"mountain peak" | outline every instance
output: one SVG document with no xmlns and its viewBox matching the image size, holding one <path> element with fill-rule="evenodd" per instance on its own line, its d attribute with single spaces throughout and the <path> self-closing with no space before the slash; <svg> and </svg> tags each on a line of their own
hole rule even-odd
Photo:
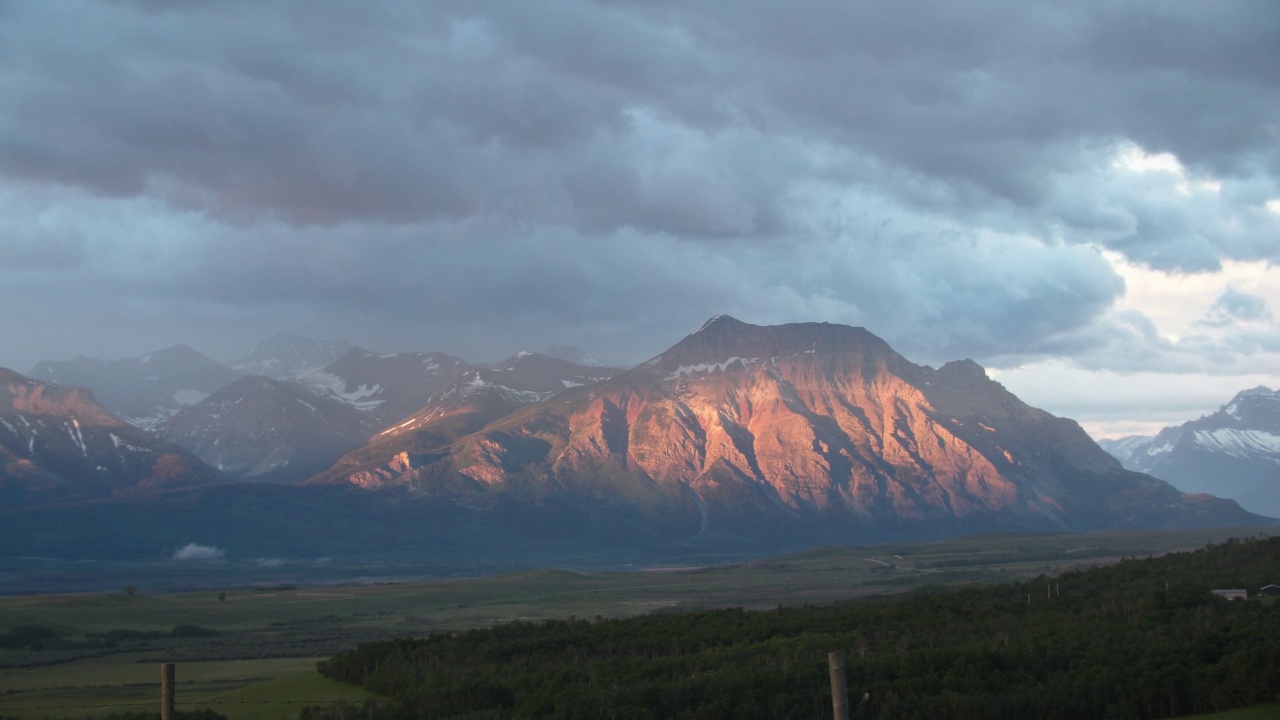
<svg viewBox="0 0 1280 720">
<path fill-rule="evenodd" d="M 954 379 L 983 380 L 989 380 L 986 370 L 971 358 L 946 362 L 938 371 L 940 375 Z"/>
<path fill-rule="evenodd" d="M 1265 426 L 1272 426 L 1276 425 L 1277 406 L 1273 404 L 1280 400 L 1280 393 L 1265 386 L 1258 386 L 1238 392 L 1230 402 L 1208 417 L 1226 415 L 1238 422 L 1242 422 L 1248 425 L 1255 425 L 1260 422 Z"/>
<path fill-rule="evenodd" d="M 581 508 L 600 503 L 600 517 L 640 518 L 663 537 L 693 539 L 704 535 L 853 538 L 900 534 L 922 537 L 997 529 L 1088 529 L 1117 526 L 1242 522 L 1249 517 L 1232 503 L 1215 504 L 1209 520 L 1169 486 L 1127 471 L 1092 443 L 1076 423 L 1024 405 L 971 361 L 956 361 L 937 371 L 911 363 L 866 329 L 825 322 L 755 326 L 724 315 L 715 317 L 649 363 L 585 390 L 564 392 L 568 381 L 534 386 L 514 362 L 464 375 L 436 404 L 327 474 L 323 481 L 340 479 L 363 487 L 402 486 L 417 490 L 505 494 L 517 486 L 559 495 Z M 491 404 L 463 403 L 483 396 Z"/>
<path fill-rule="evenodd" d="M 1153 437 L 1106 442 L 1103 446 L 1129 468 L 1166 480 L 1185 492 L 1205 492 L 1239 501 L 1247 510 L 1280 518 L 1280 486 L 1276 470 L 1280 460 L 1280 393 L 1263 386 L 1239 391 L 1231 400 L 1216 411 L 1179 425 L 1166 427 Z"/>
<path fill-rule="evenodd" d="M 841 355 L 883 358 L 892 362 L 905 361 L 882 340 L 864 328 L 828 323 L 796 323 L 766 326 L 749 324 L 726 315 L 718 315 L 661 355 L 646 362 L 645 367 L 677 367 L 702 364 L 722 364 L 738 358 L 764 360 L 787 357 Z"/>
<path fill-rule="evenodd" d="M 1276 391 L 1262 385 L 1253 388 L 1242 390 L 1233 398 L 1233 402 L 1253 397 L 1280 398 L 1280 391 Z"/>
<path fill-rule="evenodd" d="M 717 314 L 708 319 L 704 324 L 694 331 L 694 335 L 713 330 L 724 330 L 732 328 L 736 326 L 744 326 L 748 323 L 744 323 L 726 314 Z"/>
</svg>

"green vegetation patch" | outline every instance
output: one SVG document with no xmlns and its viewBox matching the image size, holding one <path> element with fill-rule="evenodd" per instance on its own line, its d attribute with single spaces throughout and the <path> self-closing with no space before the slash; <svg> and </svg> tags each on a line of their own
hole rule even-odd
<svg viewBox="0 0 1280 720">
<path fill-rule="evenodd" d="M 534 625 L 576 616 L 576 628 L 649 613 L 679 614 L 712 608 L 739 607 L 758 610 L 829 604 L 875 594 L 1003 582 L 1114 562 L 1122 556 L 1144 556 L 1194 548 L 1241 532 L 1219 531 L 986 536 L 937 543 L 821 548 L 791 556 L 706 568 L 677 567 L 627 572 L 532 571 L 482 578 L 314 586 L 278 579 L 257 587 L 228 586 L 199 592 L 157 594 L 136 588 L 97 593 L 0 597 L 0 633 L 18 647 L 0 647 L 0 714 L 6 718 L 85 717 L 152 707 L 158 690 L 159 662 L 177 662 L 182 702 L 253 700 L 259 706 L 208 705 L 231 718 L 298 718 L 298 704 L 265 705 L 251 693 L 280 691 L 288 700 L 347 701 L 348 717 L 366 717 L 364 691 L 317 676 L 315 661 L 370 641 L 515 623 Z M 70 704 L 107 706 L 99 711 L 31 709 Z M 316 716 L 344 711 L 325 705 Z M 378 718 L 391 705 L 378 703 Z"/>
<path fill-rule="evenodd" d="M 1260 706 L 1232 710 L 1206 715 L 1198 715 L 1188 718 L 1188 720 L 1274 720 L 1280 716 L 1280 704 L 1269 704 Z"/>
<path fill-rule="evenodd" d="M 1280 569 L 1280 538 L 1229 542 L 1200 550 L 1014 583 L 946 591 L 930 590 L 831 605 L 752 612 L 736 609 L 653 615 L 624 620 L 516 622 L 488 629 L 366 644 L 321 664 L 321 673 L 397 700 L 404 717 L 497 717 L 808 718 L 830 716 L 827 652 L 845 652 L 855 718 L 931 717 L 994 719 L 1116 717 L 1163 718 L 1252 706 L 1280 699 L 1280 605 L 1253 600 L 1228 602 L 1209 593 L 1215 587 L 1257 588 L 1275 581 Z"/>
</svg>

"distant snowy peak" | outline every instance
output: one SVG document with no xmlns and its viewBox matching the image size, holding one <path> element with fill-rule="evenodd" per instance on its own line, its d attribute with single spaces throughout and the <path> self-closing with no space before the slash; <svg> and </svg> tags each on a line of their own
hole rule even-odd
<svg viewBox="0 0 1280 720">
<path fill-rule="evenodd" d="M 485 368 L 477 368 L 466 372 L 439 396 L 441 401 L 457 400 L 485 393 L 497 393 L 514 404 L 526 404 L 545 400 L 567 389 L 597 384 L 623 372 L 616 368 L 586 366 L 548 355 L 521 351 L 508 359 Z"/>
<path fill-rule="evenodd" d="M 1137 453 L 1147 452 L 1147 449 L 1151 446 L 1152 436 L 1131 435 L 1117 439 L 1101 439 L 1096 442 L 1110 454 L 1120 460 L 1127 465 L 1127 459 Z"/>
<path fill-rule="evenodd" d="M 158 431 L 181 409 L 193 405 L 240 376 L 238 372 L 209 358 L 185 345 L 178 345 L 134 358 L 105 360 L 81 356 L 69 361 L 43 361 L 33 368 L 31 375 L 34 379 L 69 387 L 84 387 L 91 390 L 96 400 L 113 413 L 137 427 L 150 431 Z"/>
<path fill-rule="evenodd" d="M 494 419 L 521 406 L 542 402 L 570 389 L 595 385 L 623 373 L 619 368 L 589 367 L 543 354 L 522 351 L 505 360 L 489 366 L 469 369 L 462 373 L 430 402 L 411 416 L 379 433 L 378 437 L 385 438 L 431 427 L 435 423 L 467 415 L 473 424 L 480 418 Z"/>
<path fill-rule="evenodd" d="M 1098 443 L 1127 467 L 1168 481 L 1186 492 L 1205 492 L 1237 500 L 1248 510 L 1271 516 L 1280 516 L 1280 393 L 1261 386 L 1240 392 L 1216 411 L 1178 426 L 1165 428 L 1152 438 L 1133 437 Z"/>
<path fill-rule="evenodd" d="M 481 369 L 468 371 L 442 392 L 437 399 L 441 402 L 464 400 L 478 395 L 492 392 L 517 405 L 539 402 L 548 398 L 565 388 L 564 384 L 555 389 L 541 391 L 516 389 L 493 379 L 499 371 Z M 509 378 L 500 378 L 509 382 Z"/>
<path fill-rule="evenodd" d="M 356 347 L 349 350 L 336 360 L 320 369 L 302 376 L 299 380 L 316 394 L 343 402 L 366 414 L 377 424 L 383 426 L 401 421 L 429 402 L 465 372 L 476 367 L 458 358 L 440 352 L 418 352 L 379 354 Z"/>
<path fill-rule="evenodd" d="M 1196 430 L 1192 432 L 1193 442 L 1202 449 L 1213 451 L 1244 459 L 1254 458 L 1280 466 L 1280 435 L 1258 430 L 1243 430 L 1227 428 L 1221 428 L 1214 430 Z"/>
<path fill-rule="evenodd" d="M 256 346 L 248 353 L 232 361 L 230 367 L 242 373 L 260 375 L 278 380 L 294 379 L 319 369 L 333 362 L 353 348 L 350 344 L 339 340 L 318 340 L 282 332 L 271 337 Z"/>
<path fill-rule="evenodd" d="M 345 452 L 360 445 L 374 428 L 367 417 L 348 404 L 316 395 L 300 383 L 248 375 L 226 386 L 202 402 L 176 414 L 164 430 L 163 438 L 191 451 L 202 460 L 235 479 L 256 482 L 291 483 L 303 480 L 325 468 Z"/>
<path fill-rule="evenodd" d="M 1242 425 L 1253 427 L 1266 426 L 1280 433 L 1280 392 L 1274 391 L 1264 386 L 1259 386 L 1239 393 L 1216 413 L 1201 420 L 1208 420 L 1220 415 Z"/>
<path fill-rule="evenodd" d="M 696 330 L 692 334 L 696 335 L 707 331 L 718 325 L 730 326 L 742 323 L 726 314 L 718 314 L 711 317 Z"/>
</svg>

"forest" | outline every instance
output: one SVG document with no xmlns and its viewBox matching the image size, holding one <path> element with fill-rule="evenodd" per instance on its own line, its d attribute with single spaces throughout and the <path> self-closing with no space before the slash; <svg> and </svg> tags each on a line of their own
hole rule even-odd
<svg viewBox="0 0 1280 720">
<path fill-rule="evenodd" d="M 571 618 L 563 621 L 517 622 L 489 628 L 364 644 L 319 664 L 321 674 L 389 697 L 395 706 L 380 708 L 379 718 L 831 718 L 827 653 L 845 652 L 852 718 L 1002 719 L 1163 718 L 1219 711 L 1280 700 L 1280 610 L 1274 598 L 1256 597 L 1259 589 L 1280 580 L 1280 538 L 1244 538 L 1159 557 L 1125 559 L 1116 564 L 999 585 L 923 589 L 823 606 L 655 614 L 627 619 Z M 1210 593 L 1214 588 L 1248 588 L 1250 599 L 1230 602 Z M 303 711 L 303 718 L 327 717 L 322 707 Z"/>
</svg>

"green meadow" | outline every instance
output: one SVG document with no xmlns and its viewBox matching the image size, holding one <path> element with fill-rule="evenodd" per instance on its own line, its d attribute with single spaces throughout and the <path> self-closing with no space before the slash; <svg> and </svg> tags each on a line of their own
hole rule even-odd
<svg viewBox="0 0 1280 720">
<path fill-rule="evenodd" d="M 46 635 L 21 647 L 0 648 L 0 718 L 85 718 L 158 707 L 160 663 L 177 663 L 179 710 L 209 708 L 232 718 L 295 718 L 303 705 L 365 700 L 366 692 L 320 677 L 315 663 L 362 642 L 492 625 L 517 620 L 622 618 L 642 614 L 726 607 L 763 608 L 824 604 L 867 595 L 899 592 L 924 585 L 947 586 L 1006 581 L 1196 547 L 1228 538 L 1257 534 L 1257 530 L 1067 535 L 991 535 L 936 543 L 822 548 L 788 556 L 715 567 L 648 568 L 625 572 L 582 573 L 567 569 L 545 569 L 491 577 L 316 586 L 240 586 L 231 582 L 223 589 L 161 594 L 112 592 L 0 597 L 0 634 L 38 625 Z M 1246 720 L 1251 715 L 1221 715 Z"/>
</svg>

